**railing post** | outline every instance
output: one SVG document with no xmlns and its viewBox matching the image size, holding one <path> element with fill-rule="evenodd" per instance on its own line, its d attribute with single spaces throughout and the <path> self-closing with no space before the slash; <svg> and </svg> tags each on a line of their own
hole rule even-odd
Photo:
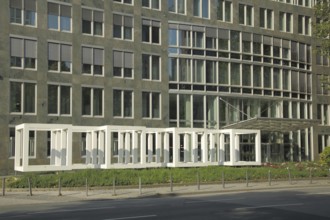
<svg viewBox="0 0 330 220">
<path fill-rule="evenodd" d="M 269 186 L 271 186 L 271 171 L 269 169 L 268 174 L 268 178 Z"/>
<path fill-rule="evenodd" d="M 197 172 L 197 189 L 200 190 L 200 179 L 199 172 Z"/>
<path fill-rule="evenodd" d="M 86 178 L 85 181 L 86 193 L 86 197 L 88 197 L 88 178 Z"/>
<path fill-rule="evenodd" d="M 222 171 L 222 187 L 225 188 L 225 178 L 224 171 Z"/>
<path fill-rule="evenodd" d="M 312 168 L 309 169 L 310 185 L 311 183 L 312 185 Z"/>
<path fill-rule="evenodd" d="M 116 196 L 116 180 L 117 179 L 113 178 L 113 196 Z"/>
<path fill-rule="evenodd" d="M 291 173 L 290 169 L 291 168 L 287 167 L 289 180 L 289 183 L 292 184 Z"/>
<path fill-rule="evenodd" d="M 31 180 L 29 176 L 28 178 L 28 183 L 29 191 L 29 195 L 32 196 L 32 191 Z"/>
<path fill-rule="evenodd" d="M 248 174 L 248 170 L 246 170 L 246 187 L 248 187 L 249 183 Z"/>
<path fill-rule="evenodd" d="M 139 194 L 142 195 L 142 184 L 141 177 L 139 177 Z"/>
<path fill-rule="evenodd" d="M 58 196 L 62 196 L 61 189 L 61 177 L 59 177 L 58 186 L 59 191 Z"/>
<path fill-rule="evenodd" d="M 173 192 L 173 177 L 171 173 L 170 176 L 170 191 Z"/>
<path fill-rule="evenodd" d="M 5 179 L 7 178 L 3 177 L 2 180 L 2 196 L 5 196 Z"/>
</svg>

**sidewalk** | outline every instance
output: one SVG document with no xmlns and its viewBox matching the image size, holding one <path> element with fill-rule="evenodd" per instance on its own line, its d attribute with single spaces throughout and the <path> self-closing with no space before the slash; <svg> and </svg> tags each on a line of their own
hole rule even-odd
<svg viewBox="0 0 330 220">
<path fill-rule="evenodd" d="M 146 186 L 142 186 L 141 192 L 137 185 L 136 188 L 124 188 L 116 187 L 114 196 L 113 187 L 109 187 L 90 189 L 88 191 L 88 197 L 86 194 L 86 188 L 81 188 L 72 190 L 64 188 L 61 189 L 62 196 L 58 196 L 59 192 L 58 189 L 32 189 L 33 196 L 29 196 L 29 189 L 6 189 L 5 197 L 0 194 L 0 207 L 28 204 L 37 204 L 75 202 L 90 200 L 117 199 L 139 198 L 150 197 L 181 196 L 187 195 L 202 194 L 228 193 L 231 192 L 243 192 L 263 190 L 293 189 L 307 187 L 316 187 L 321 186 L 330 188 L 330 181 L 327 179 L 314 179 L 311 184 L 310 180 L 293 180 L 291 185 L 289 181 L 272 181 L 270 186 L 268 182 L 249 182 L 248 185 L 244 182 L 237 183 L 226 183 L 224 189 L 222 183 L 214 184 L 200 185 L 199 190 L 197 185 L 179 186 L 173 185 L 173 191 L 171 192 L 170 185 L 160 187 Z"/>
</svg>

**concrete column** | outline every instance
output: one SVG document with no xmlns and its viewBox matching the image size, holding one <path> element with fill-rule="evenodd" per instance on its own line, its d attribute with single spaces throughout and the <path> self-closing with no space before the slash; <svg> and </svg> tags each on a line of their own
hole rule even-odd
<svg viewBox="0 0 330 220">
<path fill-rule="evenodd" d="M 90 164 L 91 162 L 92 145 L 92 136 L 91 132 L 87 132 L 86 135 L 86 164 Z"/>
<path fill-rule="evenodd" d="M 156 163 L 160 163 L 161 161 L 161 146 L 162 148 L 161 143 L 161 134 L 160 132 L 156 132 L 154 135 L 156 135 L 156 142 L 155 140 L 156 144 Z"/>
<path fill-rule="evenodd" d="M 131 134 L 130 132 L 126 132 L 125 135 L 125 161 L 126 165 L 128 163 L 130 163 L 130 159 L 131 153 L 130 148 L 131 150 Z"/>
<path fill-rule="evenodd" d="M 97 131 L 92 131 L 92 151 L 91 155 L 92 159 L 92 164 L 95 165 L 97 164 L 97 158 L 98 142 L 98 136 Z"/>
<path fill-rule="evenodd" d="M 210 133 L 209 135 L 210 141 L 210 162 L 215 162 L 216 153 L 215 150 L 215 145 L 214 134 Z"/>
<path fill-rule="evenodd" d="M 132 155 L 132 162 L 133 164 L 138 163 L 138 152 L 139 154 L 138 149 L 138 135 L 139 135 L 137 131 L 133 131 L 132 134 L 132 152 L 133 150 Z"/>
<path fill-rule="evenodd" d="M 192 160 L 195 164 L 198 160 L 198 134 L 195 132 L 193 132 L 192 135 Z"/>
<path fill-rule="evenodd" d="M 142 131 L 141 136 L 141 145 L 140 156 L 141 160 L 140 163 L 142 164 L 146 164 L 146 149 L 147 151 L 146 146 L 146 135 L 145 131 Z"/>
<path fill-rule="evenodd" d="M 180 153 L 180 139 L 179 134 L 178 134 L 176 129 L 174 129 L 173 136 L 173 164 L 175 167 L 178 166 Z"/>
<path fill-rule="evenodd" d="M 108 126 L 107 127 L 105 133 L 105 153 L 104 151 L 105 156 L 105 160 L 106 168 L 110 168 L 112 155 L 112 148 L 111 150 L 112 142 L 111 133 Z"/>
<path fill-rule="evenodd" d="M 51 142 L 50 157 L 50 165 L 55 165 L 56 149 L 56 131 L 51 131 Z M 17 152 L 16 150 L 15 154 Z"/>
<path fill-rule="evenodd" d="M 261 134 L 259 130 L 255 135 L 255 154 L 256 162 L 261 163 Z"/>
<path fill-rule="evenodd" d="M 147 138 L 148 144 L 148 163 L 154 162 L 153 161 L 153 135 L 155 134 L 149 133 L 147 134 L 148 140 Z"/>
<path fill-rule="evenodd" d="M 167 132 L 165 132 L 163 137 L 164 139 L 164 163 L 167 163 L 165 164 L 169 163 L 169 133 Z"/>
<path fill-rule="evenodd" d="M 65 163 L 67 163 L 66 159 L 67 153 L 67 129 L 63 129 L 58 133 L 60 133 L 61 139 L 60 149 L 61 153 L 60 154 L 61 166 L 63 166 L 68 165 Z"/>
<path fill-rule="evenodd" d="M 190 149 L 189 149 L 190 147 L 189 134 L 185 133 L 184 136 L 184 161 L 185 163 L 190 162 Z"/>
<path fill-rule="evenodd" d="M 240 156 L 239 141 L 239 134 L 236 134 L 236 131 L 235 133 L 234 137 L 235 135 L 234 150 L 235 148 L 234 153 L 235 155 L 234 162 L 236 162 L 240 160 Z"/>
<path fill-rule="evenodd" d="M 220 134 L 219 155 L 219 164 L 222 165 L 224 164 L 225 160 L 225 147 L 224 138 L 224 134 L 222 134 L 224 133 Z"/>
<path fill-rule="evenodd" d="M 61 155 L 62 157 L 61 152 L 62 154 L 61 150 L 62 148 L 61 143 L 62 145 L 61 140 L 61 132 L 62 131 L 58 130 L 56 132 L 56 149 L 55 164 L 57 166 L 61 166 Z M 28 141 L 27 143 L 29 143 Z"/>
<path fill-rule="evenodd" d="M 236 160 L 235 144 L 235 134 L 233 130 L 231 130 L 230 133 L 230 164 L 233 165 Z"/>
<path fill-rule="evenodd" d="M 70 128 L 66 130 L 67 141 L 66 152 L 66 166 L 72 167 L 72 128 Z"/>
<path fill-rule="evenodd" d="M 118 132 L 118 163 L 123 163 L 124 161 L 123 162 L 124 152 L 124 133 L 122 132 Z"/>
<path fill-rule="evenodd" d="M 98 146 L 99 144 L 98 158 L 98 162 L 99 164 L 103 164 L 105 163 L 104 159 L 105 155 L 105 132 L 103 131 L 99 131 L 99 142 Z"/>
<path fill-rule="evenodd" d="M 205 131 L 202 135 L 201 142 L 202 159 L 203 164 L 204 163 L 207 163 L 208 161 L 208 152 L 207 139 L 207 135 L 208 135 Z"/>
<path fill-rule="evenodd" d="M 21 166 L 20 162 L 22 158 L 22 145 L 23 141 L 22 140 L 23 136 L 22 133 L 22 129 L 18 130 L 16 128 L 15 133 L 15 167 L 19 167 Z"/>
</svg>

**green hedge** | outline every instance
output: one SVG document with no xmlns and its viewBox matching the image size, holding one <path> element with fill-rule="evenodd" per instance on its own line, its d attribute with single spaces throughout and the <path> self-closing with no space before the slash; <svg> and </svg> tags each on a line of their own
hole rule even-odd
<svg viewBox="0 0 330 220">
<path fill-rule="evenodd" d="M 28 188 L 28 178 L 30 178 L 33 187 L 40 188 L 54 188 L 58 187 L 58 181 L 61 177 L 61 182 L 63 187 L 80 187 L 85 186 L 86 177 L 90 186 L 95 187 L 112 186 L 114 178 L 117 185 L 124 186 L 137 185 L 140 177 L 144 185 L 169 184 L 171 175 L 175 184 L 192 184 L 196 183 L 198 173 L 201 183 L 208 183 L 221 182 L 222 174 L 224 174 L 226 182 L 236 182 L 245 181 L 247 171 L 249 181 L 267 181 L 269 170 L 273 180 L 288 179 L 289 169 L 291 174 L 292 179 L 304 179 L 309 178 L 311 169 L 313 178 L 327 177 L 329 173 L 328 167 L 324 167 L 317 163 L 291 163 L 273 164 L 257 167 L 234 167 L 214 166 L 195 168 L 164 168 L 142 169 L 127 169 L 105 170 L 94 170 L 90 169 L 86 170 L 58 172 L 54 173 L 29 173 L 6 178 L 6 186 L 10 188 Z"/>
</svg>

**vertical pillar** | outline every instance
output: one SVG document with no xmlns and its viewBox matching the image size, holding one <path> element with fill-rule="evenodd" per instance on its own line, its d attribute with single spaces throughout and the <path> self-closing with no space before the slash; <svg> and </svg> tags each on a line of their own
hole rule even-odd
<svg viewBox="0 0 330 220">
<path fill-rule="evenodd" d="M 66 130 L 67 139 L 66 137 L 67 141 L 66 146 L 67 147 L 66 150 L 66 166 L 72 167 L 72 129 L 71 127 Z"/>
<path fill-rule="evenodd" d="M 208 134 L 210 135 L 210 162 L 215 162 L 215 156 L 216 158 L 215 149 L 215 145 L 214 134 L 212 133 Z"/>
<path fill-rule="evenodd" d="M 100 164 L 104 164 L 105 162 L 105 131 L 101 130 L 100 132 L 99 130 L 99 136 L 98 143 L 99 141 L 98 147 L 99 145 L 98 156 L 98 163 Z"/>
<path fill-rule="evenodd" d="M 189 135 L 188 133 L 184 133 L 184 161 L 185 163 L 190 162 L 190 153 L 189 149 L 190 145 L 189 140 Z"/>
<path fill-rule="evenodd" d="M 146 149 L 147 151 L 146 146 L 146 135 L 145 131 L 142 131 L 141 134 L 141 138 L 140 142 L 141 140 L 140 156 L 141 160 L 140 163 L 144 165 L 145 163 L 146 165 Z"/>
<path fill-rule="evenodd" d="M 56 131 L 51 131 L 51 144 L 50 148 L 51 146 L 50 153 L 50 165 L 55 165 L 56 148 Z"/>
<path fill-rule="evenodd" d="M 118 163 L 123 163 L 124 149 L 124 133 L 122 132 L 118 132 Z"/>
<path fill-rule="evenodd" d="M 239 134 L 236 134 L 236 131 L 234 135 L 235 137 L 234 145 L 234 149 L 233 153 L 234 151 L 234 155 L 235 159 L 234 157 L 234 162 L 236 162 L 240 160 L 240 155 L 239 142 L 240 144 L 239 138 Z"/>
<path fill-rule="evenodd" d="M 178 132 L 177 134 L 177 129 L 174 129 L 173 134 L 173 165 L 174 167 L 178 166 L 180 151 L 180 138 Z"/>
<path fill-rule="evenodd" d="M 153 161 L 153 135 L 155 134 L 149 133 L 147 134 L 148 140 L 147 138 L 148 144 L 148 163 L 154 162 Z"/>
<path fill-rule="evenodd" d="M 21 166 L 21 163 L 20 162 L 22 158 L 22 129 L 15 129 L 15 169 L 17 166 L 17 168 Z"/>
<path fill-rule="evenodd" d="M 60 159 L 61 163 L 60 164 L 61 166 L 65 166 L 67 161 L 66 162 L 67 152 L 67 129 L 61 129 L 63 130 L 59 131 L 61 140 L 60 147 L 60 151 L 61 151 L 60 155 Z"/>
<path fill-rule="evenodd" d="M 230 130 L 230 164 L 233 165 L 234 165 L 234 162 L 236 161 L 235 142 L 236 144 L 235 139 L 235 135 L 233 130 Z"/>
<path fill-rule="evenodd" d="M 23 170 L 27 168 L 29 163 L 29 128 L 26 126 L 24 126 L 22 130 L 22 140 L 23 138 L 22 145 L 22 164 Z"/>
<path fill-rule="evenodd" d="M 207 139 L 207 135 L 208 135 L 205 131 L 202 135 L 201 142 L 202 157 L 202 161 L 203 163 L 207 163 L 208 161 L 208 152 Z"/>
<path fill-rule="evenodd" d="M 138 163 L 138 135 L 139 135 L 137 131 L 133 131 L 132 134 L 132 145 L 133 143 L 132 150 L 133 150 L 132 155 L 132 162 L 133 164 Z"/>
<path fill-rule="evenodd" d="M 224 134 L 222 133 L 221 132 L 220 137 L 219 156 L 219 164 L 222 165 L 224 164 L 225 160 L 225 147 L 224 138 Z"/>
<path fill-rule="evenodd" d="M 112 142 L 111 133 L 108 126 L 107 125 L 105 132 L 105 160 L 106 168 L 110 168 L 111 163 L 112 151 Z"/>
<path fill-rule="evenodd" d="M 195 132 L 193 132 L 192 135 L 192 160 L 195 164 L 198 160 L 198 134 Z"/>
<path fill-rule="evenodd" d="M 60 166 L 61 164 L 61 159 L 62 155 L 60 154 L 62 154 L 61 150 L 62 146 L 61 143 L 62 145 L 61 140 L 61 132 L 62 131 L 58 130 L 56 132 L 56 149 L 55 164 L 56 166 Z"/>
<path fill-rule="evenodd" d="M 256 132 L 255 135 L 255 154 L 256 162 L 261 164 L 261 134 L 260 130 Z"/>
<path fill-rule="evenodd" d="M 169 133 L 167 132 L 165 132 L 163 137 L 164 139 L 164 162 L 165 164 L 169 163 Z"/>
<path fill-rule="evenodd" d="M 131 146 L 131 134 L 130 132 L 126 132 L 125 137 L 125 162 L 126 164 L 130 163 L 130 155 L 131 157 L 130 153 L 131 154 L 130 150 L 131 148 L 130 144 Z"/>
<path fill-rule="evenodd" d="M 90 164 L 91 162 L 92 145 L 92 134 L 91 132 L 87 132 L 86 135 L 86 164 Z"/>
<path fill-rule="evenodd" d="M 93 131 L 91 132 L 92 134 L 92 150 L 91 154 L 92 164 L 95 165 L 97 164 L 97 157 L 98 141 L 98 136 L 97 131 Z"/>
<path fill-rule="evenodd" d="M 161 161 L 161 146 L 162 148 L 161 143 L 161 133 L 159 132 L 157 132 L 153 135 L 155 135 L 156 149 L 156 163 L 160 163 Z"/>
</svg>

